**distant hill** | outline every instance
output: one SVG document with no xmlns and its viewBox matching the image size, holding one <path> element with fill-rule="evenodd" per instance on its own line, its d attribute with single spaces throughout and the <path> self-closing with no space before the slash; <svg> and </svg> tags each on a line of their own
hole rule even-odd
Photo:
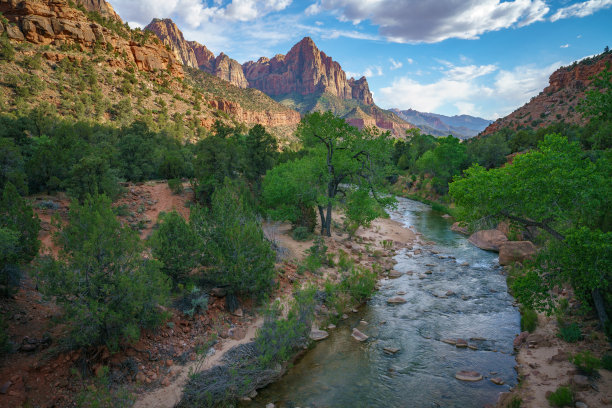
<svg viewBox="0 0 612 408">
<path fill-rule="evenodd" d="M 577 61 L 570 66 L 558 68 L 549 78 L 549 86 L 524 105 L 507 116 L 497 120 L 486 128 L 481 134 L 485 135 L 493 133 L 503 128 L 517 129 L 526 127 L 531 128 L 545 127 L 558 122 L 584 125 L 587 121 L 575 109 L 580 100 L 584 98 L 586 89 L 591 82 L 591 78 L 607 68 L 605 67 L 612 63 L 612 50 L 596 56 Z"/>
<path fill-rule="evenodd" d="M 419 128 L 424 132 L 436 136 L 446 136 L 450 134 L 458 138 L 465 139 L 474 137 L 493 122 L 482 118 L 465 115 L 448 116 L 439 114 L 421 112 L 411 109 L 406 110 L 390 109 L 401 118 L 408 122 L 413 124 Z"/>
</svg>

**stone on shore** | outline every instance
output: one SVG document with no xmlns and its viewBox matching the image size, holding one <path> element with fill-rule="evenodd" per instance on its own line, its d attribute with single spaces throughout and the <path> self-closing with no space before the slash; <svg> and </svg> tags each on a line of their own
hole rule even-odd
<svg viewBox="0 0 612 408">
<path fill-rule="evenodd" d="M 492 229 L 490 230 L 484 230 L 478 231 L 471 235 L 468 240 L 473 244 L 478 247 L 484 250 L 499 252 L 501 244 L 502 244 L 508 241 L 507 237 L 500 231 L 496 229 Z"/>
<path fill-rule="evenodd" d="M 523 262 L 527 259 L 530 259 L 534 257 L 536 253 L 536 247 L 531 241 L 509 241 L 500 245 L 499 250 L 499 261 L 500 265 L 510 265 L 516 262 Z"/>
<path fill-rule="evenodd" d="M 461 224 L 460 222 L 456 222 L 454 223 L 453 223 L 450 229 L 453 231 L 460 233 L 464 235 L 468 235 L 469 233 L 469 231 L 467 227 L 462 225 Z"/>
</svg>

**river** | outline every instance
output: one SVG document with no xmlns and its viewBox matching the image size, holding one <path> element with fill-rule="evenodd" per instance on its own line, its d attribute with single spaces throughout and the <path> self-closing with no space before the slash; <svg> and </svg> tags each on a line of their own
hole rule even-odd
<svg viewBox="0 0 612 408">
<path fill-rule="evenodd" d="M 398 262 L 395 269 L 401 272 L 413 271 L 412 275 L 406 274 L 397 279 L 384 279 L 381 288 L 369 302 L 332 331 L 329 338 L 320 342 L 293 366 L 280 381 L 262 390 L 249 407 L 263 407 L 272 401 L 278 407 L 428 407 L 482 407 L 497 400 L 498 394 L 517 384 L 512 339 L 520 330 L 520 315 L 507 291 L 506 281 L 495 254 L 475 248 L 462 235 L 449 231 L 450 222 L 431 210 L 430 206 L 400 197 L 397 209 L 390 212 L 391 218 L 421 233 L 423 241 L 434 241 L 436 245 L 423 245 L 399 251 L 395 258 Z M 454 374 L 462 369 L 480 372 L 486 378 L 473 383 L 456 380 Z M 457 348 L 440 340 L 463 338 L 478 349 Z M 359 343 L 350 336 L 353 326 L 371 337 L 366 343 Z M 408 301 L 404 304 L 390 306 L 385 300 L 399 293 Z M 400 348 L 399 352 L 393 355 L 385 354 L 383 347 Z M 505 385 L 495 385 L 489 380 L 495 376 L 504 380 Z M 413 254 L 416 249 L 421 249 L 421 254 Z M 359 324 L 363 319 L 368 325 Z"/>
</svg>

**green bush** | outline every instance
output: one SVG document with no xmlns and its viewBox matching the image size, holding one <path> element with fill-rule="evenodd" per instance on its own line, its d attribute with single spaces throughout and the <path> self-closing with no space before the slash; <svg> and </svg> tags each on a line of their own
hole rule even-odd
<svg viewBox="0 0 612 408">
<path fill-rule="evenodd" d="M 567 325 L 563 325 L 560 327 L 558 336 L 565 341 L 570 343 L 574 343 L 582 339 L 582 333 L 580 327 L 577 323 L 572 323 Z"/>
<path fill-rule="evenodd" d="M 117 389 L 113 389 L 110 379 L 109 368 L 104 366 L 97 373 L 94 383 L 76 395 L 76 403 L 79 408 L 104 408 L 125 407 L 130 406 L 135 402 L 135 397 L 128 392 L 125 388 L 121 387 Z"/>
<path fill-rule="evenodd" d="M 601 361 L 597 358 L 588 350 L 583 351 L 578 353 L 571 357 L 570 360 L 580 370 L 589 375 L 593 374 L 599 369 L 601 365 Z"/>
<path fill-rule="evenodd" d="M 15 50 L 9 39 L 5 31 L 4 33 L 0 35 L 0 61 L 5 61 L 9 62 L 14 60 L 15 56 Z"/>
<path fill-rule="evenodd" d="M 169 179 L 168 181 L 168 185 L 170 189 L 173 193 L 177 195 L 181 194 L 184 190 L 182 182 L 180 179 Z"/>
<path fill-rule="evenodd" d="M 301 290 L 296 290 L 286 318 L 280 318 L 281 314 L 280 304 L 276 302 L 266 311 L 263 325 L 257 332 L 255 342 L 260 355 L 258 360 L 261 365 L 265 367 L 275 363 L 281 363 L 290 359 L 295 353 L 297 349 L 306 344 L 314 313 L 316 287 L 311 287 Z"/>
<path fill-rule="evenodd" d="M 202 243 L 204 256 L 202 262 L 206 269 L 206 278 L 215 284 L 227 286 L 229 294 L 249 294 L 262 297 L 272 288 L 275 275 L 274 263 L 276 255 L 271 246 L 270 242 L 266 240 L 260 222 L 251 207 L 247 203 L 241 188 L 227 180 L 225 186 L 214 192 L 210 210 L 196 207 L 191 210 L 191 224 Z"/>
<path fill-rule="evenodd" d="M 608 371 L 612 371 L 612 354 L 608 353 L 609 354 L 604 355 L 601 360 L 601 364 L 602 368 L 608 370 Z"/>
<path fill-rule="evenodd" d="M 112 350 L 116 350 L 121 342 L 138 340 L 141 327 L 155 327 L 166 317 L 156 306 L 165 304 L 168 298 L 169 286 L 168 278 L 162 273 L 158 261 L 143 259 L 141 242 L 137 234 L 127 227 L 122 227 L 111 209 L 111 200 L 104 196 L 86 197 L 82 206 L 75 201 L 71 205 L 68 217 L 69 223 L 56 233 L 54 239 L 60 250 L 59 260 L 47 257 L 41 259 L 39 282 L 42 291 L 48 295 L 56 296 L 57 302 L 63 306 L 65 319 L 70 323 L 70 341 L 75 347 L 105 344 Z"/>
<path fill-rule="evenodd" d="M 572 390 L 568 387 L 559 387 L 557 390 L 548 396 L 549 403 L 553 406 L 556 407 L 573 406 L 574 400 L 574 396 Z"/>
<path fill-rule="evenodd" d="M 307 255 L 304 261 L 304 265 L 307 270 L 315 274 L 323 265 L 323 263 L 327 262 L 327 258 L 326 254 L 328 249 L 322 237 L 318 236 L 314 239 L 313 245 L 306 251 Z"/>
<path fill-rule="evenodd" d="M 532 309 L 528 308 L 521 308 L 521 331 L 527 331 L 532 332 L 536 329 L 538 321 L 538 317 L 536 312 Z"/>
<path fill-rule="evenodd" d="M 371 297 L 375 289 L 377 277 L 376 273 L 365 268 L 358 267 L 352 269 L 351 273 L 340 283 L 340 288 L 350 294 L 353 299 L 358 302 L 362 302 Z"/>
<path fill-rule="evenodd" d="M 352 260 L 346 252 L 342 250 L 339 250 L 338 255 L 338 261 L 337 265 L 341 272 L 345 272 L 349 271 L 353 268 L 354 264 L 353 260 Z"/>
<path fill-rule="evenodd" d="M 297 241 L 306 241 L 310 238 L 311 234 L 307 227 L 301 226 L 297 226 L 292 232 L 292 238 Z"/>
<path fill-rule="evenodd" d="M 198 241 L 196 234 L 178 212 L 172 211 L 173 212 L 160 214 L 159 219 L 159 226 L 154 232 L 150 239 L 150 244 L 153 256 L 162 263 L 162 271 L 171 278 L 175 286 L 188 281 L 190 271 L 197 265 Z"/>
</svg>

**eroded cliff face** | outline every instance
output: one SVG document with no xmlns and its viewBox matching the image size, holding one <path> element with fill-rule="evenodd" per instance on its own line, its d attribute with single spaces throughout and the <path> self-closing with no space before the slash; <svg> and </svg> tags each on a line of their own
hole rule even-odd
<svg viewBox="0 0 612 408">
<path fill-rule="evenodd" d="M 100 13 L 99 14 L 103 17 L 121 22 L 122 20 L 109 3 L 104 0 L 76 0 L 76 3 L 82 5 L 87 11 Z"/>
<path fill-rule="evenodd" d="M 193 48 L 184 38 L 182 33 L 171 19 L 155 19 L 144 28 L 154 33 L 165 45 L 169 46 L 177 59 L 187 66 L 194 68 L 198 68 L 198 62 Z"/>
<path fill-rule="evenodd" d="M 139 70 L 148 71 L 169 70 L 173 75 L 183 77 L 182 64 L 160 43 L 152 41 L 137 41 L 131 38 L 127 31 L 120 33 L 88 19 L 83 12 L 69 5 L 66 0 L 0 0 L 0 11 L 8 20 L 10 24 L 0 30 L 6 29 L 9 39 L 17 41 L 26 41 L 34 44 L 43 45 L 53 44 L 58 46 L 63 44 L 76 45 L 84 49 L 92 49 L 96 47 L 103 47 L 116 52 L 116 56 L 109 56 L 107 61 L 111 66 L 124 67 L 135 65 Z M 54 52 L 48 52 L 44 54 L 47 59 L 58 61 L 64 58 L 66 54 Z"/>
<path fill-rule="evenodd" d="M 585 124 L 586 120 L 575 109 L 579 102 L 584 98 L 586 90 L 591 82 L 591 78 L 606 69 L 607 64 L 612 64 L 612 51 L 556 70 L 549 78 L 549 85 L 529 102 L 505 117 L 497 120 L 486 128 L 481 134 L 485 135 L 493 133 L 503 128 L 516 129 L 523 126 L 528 126 L 534 128 L 544 127 L 556 122 L 562 121 L 566 123 L 577 124 Z"/>
<path fill-rule="evenodd" d="M 298 112 L 288 109 L 281 111 L 272 112 L 270 111 L 252 111 L 243 109 L 239 103 L 235 102 L 231 102 L 221 99 L 209 101 L 209 105 L 213 108 L 233 116 L 241 122 L 249 125 L 260 124 L 266 127 L 275 127 L 289 125 L 297 125 L 300 121 L 301 117 Z"/>
<path fill-rule="evenodd" d="M 223 53 L 220 53 L 214 61 L 214 66 L 212 74 L 241 88 L 248 88 L 248 82 L 245 77 L 242 67 L 236 60 L 230 58 Z M 199 69 L 203 69 L 204 64 Z"/>
<path fill-rule="evenodd" d="M 303 95 L 320 94 L 326 93 L 344 100 L 354 99 L 367 105 L 373 104 L 372 94 L 364 77 L 356 81 L 353 79 L 347 80 L 346 74 L 338 63 L 317 48 L 313 40 L 306 37 L 291 48 L 287 55 L 276 55 L 273 59 L 261 58 L 256 62 L 250 61 L 242 65 L 250 87 L 256 88 L 269 95 L 275 96 L 295 93 Z"/>
</svg>

